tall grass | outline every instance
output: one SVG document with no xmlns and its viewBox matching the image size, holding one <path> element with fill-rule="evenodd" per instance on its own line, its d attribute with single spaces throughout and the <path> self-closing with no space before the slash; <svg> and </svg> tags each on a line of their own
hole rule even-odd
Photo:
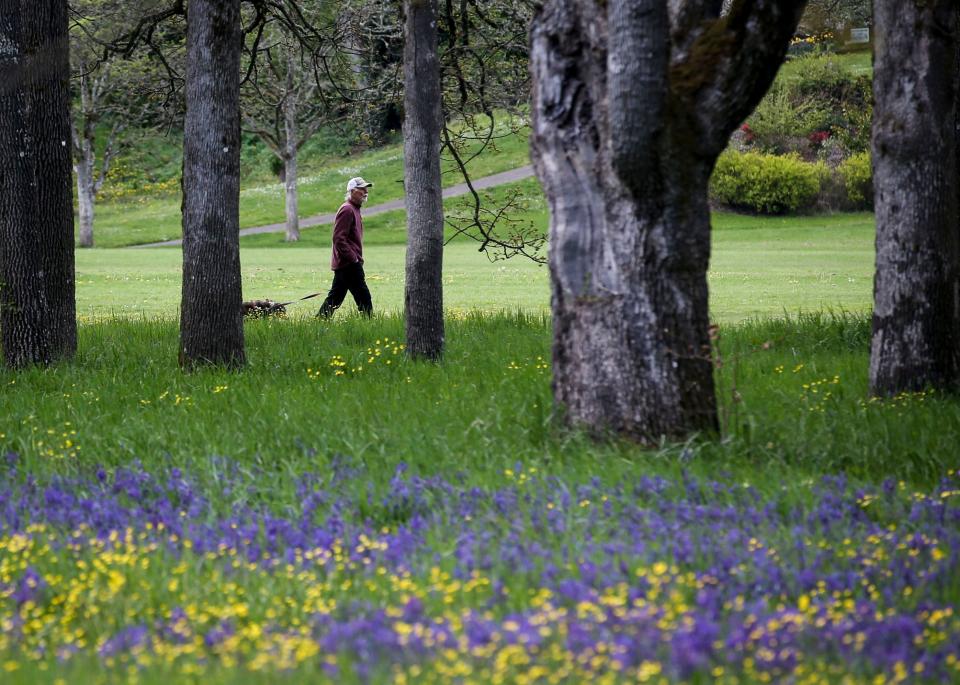
<svg viewBox="0 0 960 685">
<path fill-rule="evenodd" d="M 185 375 L 176 366 L 177 327 L 173 320 L 106 320 L 80 326 L 80 352 L 74 362 L 22 372 L 0 371 L 0 447 L 21 454 L 37 477 L 138 461 L 145 465 L 177 465 L 211 476 L 213 457 L 226 456 L 275 474 L 280 504 L 294 496 L 284 486 L 290 475 L 346 454 L 367 464 L 375 480 L 387 482 L 400 461 L 419 472 L 453 474 L 481 482 L 520 461 L 576 479 L 598 476 L 615 480 L 628 472 L 734 469 L 762 482 L 764 473 L 799 475 L 838 472 L 876 482 L 888 476 L 928 484 L 956 463 L 955 437 L 960 433 L 960 406 L 956 399 L 926 392 L 877 402 L 867 396 L 868 319 L 862 315 L 843 313 L 804 315 L 793 319 L 761 320 L 723 328 L 716 356 L 723 436 L 649 450 L 617 441 L 599 445 L 557 425 L 550 390 L 550 328 L 546 317 L 519 314 L 463 315 L 448 322 L 448 347 L 442 364 L 411 363 L 402 352 L 402 319 L 393 315 L 366 320 L 344 316 L 322 323 L 309 320 L 259 320 L 246 323 L 247 368 L 235 374 L 213 369 Z"/>
</svg>

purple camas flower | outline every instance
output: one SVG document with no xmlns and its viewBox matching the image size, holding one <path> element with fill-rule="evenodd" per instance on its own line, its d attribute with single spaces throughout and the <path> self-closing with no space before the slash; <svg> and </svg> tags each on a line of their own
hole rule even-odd
<svg viewBox="0 0 960 685">
<path fill-rule="evenodd" d="M 205 492 L 187 471 L 150 472 L 138 465 L 36 483 L 29 475 L 0 481 L 0 557 L 26 560 L 0 588 L 0 623 L 14 646 L 31 640 L 18 608 L 29 603 L 55 613 L 68 574 L 94 581 L 108 613 L 139 592 L 139 566 L 108 566 L 93 574 L 91 561 L 133 555 L 124 539 L 135 538 L 137 550 L 155 550 L 142 582 L 155 584 L 153 602 L 163 602 L 160 619 L 142 620 L 135 612 L 118 628 L 103 616 L 82 627 L 92 633 L 85 649 L 73 643 L 42 645 L 56 659 L 94 648 L 102 658 L 118 658 L 159 643 L 171 648 L 199 643 L 198 663 L 213 660 L 227 644 L 256 644 L 254 635 L 263 636 L 276 659 L 281 642 L 302 639 L 289 618 L 295 616 L 320 655 L 342 655 L 356 665 L 357 677 L 376 680 L 393 665 L 430 665 L 453 649 L 479 669 L 493 665 L 502 649 L 520 650 L 529 664 L 556 665 L 557 653 L 586 673 L 657 667 L 670 679 L 706 678 L 718 667 L 763 672 L 773 680 L 789 679 L 802 664 L 835 664 L 864 676 L 917 667 L 931 680 L 949 680 L 960 651 L 960 623 L 951 604 L 960 563 L 960 482 L 950 477 L 930 494 L 914 498 L 892 482 L 854 489 L 843 477 L 826 477 L 811 487 L 808 498 L 760 494 L 755 488 L 683 475 L 679 482 L 648 476 L 609 486 L 596 479 L 581 484 L 527 473 L 519 463 L 495 488 L 421 477 L 400 464 L 384 490 L 349 483 L 369 478 L 355 462 L 338 456 L 328 473 L 302 474 L 294 485 L 297 502 L 271 508 L 271 487 L 221 457 L 216 459 L 216 492 Z M 258 579 L 277 593 L 292 593 L 284 613 L 257 613 L 260 594 L 229 616 L 187 606 L 172 589 L 195 578 L 218 578 L 210 593 Z M 303 599 L 321 581 L 330 583 L 308 613 Z M 58 554 L 32 551 L 42 545 L 69 553 L 58 567 Z M 217 497 L 226 490 L 242 496 L 228 505 Z M 335 678 L 338 666 L 326 658 L 321 667 Z M 7 474 L 18 460 L 7 458 Z"/>
<path fill-rule="evenodd" d="M 35 602 L 39 597 L 40 593 L 48 586 L 43 577 L 37 572 L 33 566 L 28 566 L 23 574 L 15 584 L 10 597 L 17 605 L 21 605 L 29 601 Z"/>
<path fill-rule="evenodd" d="M 101 658 L 108 658 L 144 645 L 149 640 L 149 633 L 147 627 L 143 625 L 136 625 L 124 628 L 110 638 L 99 648 L 98 653 Z"/>
</svg>

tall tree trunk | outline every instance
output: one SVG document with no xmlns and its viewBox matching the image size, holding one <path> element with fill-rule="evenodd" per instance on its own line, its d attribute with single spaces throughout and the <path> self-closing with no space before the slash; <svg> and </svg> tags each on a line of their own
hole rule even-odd
<svg viewBox="0 0 960 685">
<path fill-rule="evenodd" d="M 875 35 L 873 154 L 876 220 L 877 224 L 873 327 L 870 367 L 870 391 L 876 395 L 889 395 L 931 387 L 943 389 L 960 387 L 960 210 L 958 206 L 957 89 L 958 10 L 954 0 L 937 0 L 927 3 L 876 0 L 874 7 Z"/>
<path fill-rule="evenodd" d="M 183 196 L 183 276 L 180 333 L 180 365 L 188 368 L 204 362 L 238 367 L 245 362 L 241 305 L 242 299 L 239 248 L 239 191 L 240 145 L 239 77 L 241 44 L 239 0 L 191 0 L 188 7 L 188 58 L 186 80 L 186 113 L 184 129 Z"/>
<path fill-rule="evenodd" d="M 285 205 L 286 211 L 286 241 L 293 242 L 300 240 L 298 210 L 298 178 L 297 163 L 298 149 L 297 110 L 296 97 L 290 77 L 288 76 L 287 100 L 284 104 L 285 153 L 284 162 Z M 293 68 L 290 63 L 292 56 L 292 50 L 288 50 L 288 74 L 292 74 Z"/>
<path fill-rule="evenodd" d="M 286 210 L 286 241 L 291 242 L 298 241 L 300 237 L 298 212 L 297 161 L 299 142 L 299 134 L 297 121 L 299 94 L 295 86 L 294 76 L 297 53 L 292 40 L 288 40 L 286 46 L 286 67 L 285 92 L 283 108 L 285 141 L 284 174 Z"/>
<path fill-rule="evenodd" d="M 406 0 L 404 62 L 405 104 L 404 139 L 404 183 L 407 213 L 407 232 L 405 307 L 407 351 L 414 358 L 437 359 L 443 354 L 444 330 L 442 291 L 443 215 L 439 154 L 442 118 L 436 22 L 437 13 L 436 0 Z"/>
<path fill-rule="evenodd" d="M 290 155 L 284 161 L 285 208 L 286 212 L 286 233 L 285 240 L 289 242 L 299 241 L 300 237 L 298 211 L 298 188 L 297 151 L 295 149 L 288 151 Z"/>
<path fill-rule="evenodd" d="M 599 435 L 614 433 L 647 443 L 718 429 L 709 333 L 707 272 L 710 250 L 710 223 L 706 187 L 714 164 L 729 135 L 750 112 L 772 82 L 805 3 L 786 0 L 741 0 L 721 19 L 719 2 L 690 0 L 682 5 L 661 0 L 549 0 L 535 18 L 531 34 L 531 68 L 534 80 L 532 158 L 550 207 L 550 261 L 554 323 L 553 394 L 568 422 Z"/>
<path fill-rule="evenodd" d="M 92 157 L 92 146 L 88 141 L 84 141 L 82 156 L 75 166 L 77 179 L 79 222 L 79 247 L 89 248 L 94 246 L 93 230 L 95 203 L 94 159 Z"/>
<path fill-rule="evenodd" d="M 0 7 L 0 338 L 6 363 L 14 367 L 48 363 L 76 353 L 75 293 L 69 120 L 70 116 L 67 6 L 65 0 L 6 0 Z"/>
</svg>

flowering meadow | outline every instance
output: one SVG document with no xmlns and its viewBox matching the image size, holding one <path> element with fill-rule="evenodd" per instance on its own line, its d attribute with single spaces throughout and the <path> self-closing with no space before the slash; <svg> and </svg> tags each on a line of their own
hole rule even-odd
<svg viewBox="0 0 960 685">
<path fill-rule="evenodd" d="M 89 478 L 62 478 L 41 487 L 19 471 L 16 455 L 7 454 L 1 503 L 0 648 L 9 654 L 2 668 L 33 681 L 39 673 L 99 659 L 109 668 L 200 675 L 236 668 L 262 673 L 303 670 L 334 681 L 579 682 L 676 682 L 708 677 L 723 682 L 832 682 L 843 674 L 852 682 L 943 681 L 960 677 L 960 617 L 954 609 L 960 588 L 960 477 L 951 472 L 930 494 L 912 493 L 893 480 L 876 489 L 854 488 L 842 476 L 808 483 L 809 503 L 764 496 L 748 483 L 646 477 L 613 486 L 592 482 L 575 485 L 532 468 L 507 470 L 499 487 L 482 488 L 408 473 L 401 464 L 384 494 L 369 492 L 360 500 L 340 494 L 343 481 L 366 478 L 363 468 L 344 459 L 324 473 L 303 473 L 295 480 L 300 505 L 274 513 L 234 462 L 221 462 L 223 490 L 244 490 L 254 502 L 217 516 L 204 493 L 177 467 L 153 474 L 136 464 Z"/>
<path fill-rule="evenodd" d="M 71 365 L 2 376 L 0 455 L 0 683 L 144 682 L 519 683 L 836 683 L 960 682 L 960 476 L 957 449 L 960 402 L 926 393 L 873 402 L 864 394 L 866 319 L 846 317 L 771 322 L 722 330 L 717 361 L 725 436 L 647 450 L 615 442 L 596 444 L 554 425 L 549 406 L 549 329 L 543 320 L 471 318 L 449 322 L 450 351 L 440 367 L 406 361 L 396 319 L 344 320 L 318 332 L 312 321 L 255 322 L 247 328 L 252 365 L 242 373 L 179 374 L 167 347 L 175 350 L 176 326 L 110 322 L 81 329 L 81 356 Z"/>
</svg>

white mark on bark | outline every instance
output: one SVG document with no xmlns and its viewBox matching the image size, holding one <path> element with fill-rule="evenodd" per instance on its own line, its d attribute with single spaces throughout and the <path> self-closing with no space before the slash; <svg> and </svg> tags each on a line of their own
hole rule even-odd
<svg viewBox="0 0 960 685">
<path fill-rule="evenodd" d="M 17 43 L 4 34 L 0 32 L 0 58 L 12 58 L 15 62 L 19 52 Z"/>
</svg>

